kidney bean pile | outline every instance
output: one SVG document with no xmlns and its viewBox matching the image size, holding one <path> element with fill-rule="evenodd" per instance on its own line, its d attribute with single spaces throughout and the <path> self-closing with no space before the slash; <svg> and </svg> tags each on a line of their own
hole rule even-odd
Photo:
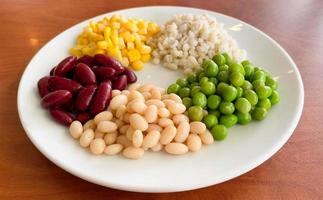
<svg viewBox="0 0 323 200">
<path fill-rule="evenodd" d="M 79 58 L 71 56 L 64 59 L 55 67 L 50 71 L 50 75 L 42 78 L 38 81 L 38 87 L 39 95 L 42 97 L 41 104 L 44 108 L 49 109 L 52 117 L 58 122 L 67 126 L 71 124 L 74 119 L 84 123 L 107 108 L 112 97 L 112 89 L 124 90 L 128 84 L 136 82 L 137 78 L 134 72 L 127 68 L 122 66 L 120 62 L 108 56 L 101 54 L 96 54 L 94 57 L 86 55 Z"/>
</svg>

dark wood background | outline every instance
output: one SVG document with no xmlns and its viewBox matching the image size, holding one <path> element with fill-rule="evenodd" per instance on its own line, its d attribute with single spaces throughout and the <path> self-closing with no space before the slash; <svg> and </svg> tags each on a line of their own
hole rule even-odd
<svg viewBox="0 0 323 200">
<path fill-rule="evenodd" d="M 152 0 L 124 1 L 82 0 L 78 1 L 66 0 L 43 1 L 39 0 L 0 0 L 0 126 L 0 200 L 15 199 L 109 199 L 116 197 L 123 199 L 230 199 L 323 199 L 323 94 L 323 0 L 275 0 L 271 1 L 263 0 L 236 1 L 210 0 L 172 0 L 162 1 Z M 91 17 L 111 11 L 131 7 L 154 5 L 158 4 L 167 5 L 180 5 L 207 9 L 223 13 L 240 19 L 262 30 L 281 44 L 289 53 L 299 67 L 305 86 L 305 104 L 303 114 L 299 124 L 293 135 L 288 142 L 276 155 L 257 168 L 239 177 L 221 184 L 202 189 L 187 192 L 160 194 L 148 194 L 119 191 L 99 186 L 80 179 L 60 169 L 44 157 L 32 144 L 27 137 L 20 123 L 17 112 L 16 99 L 18 83 L 24 69 L 31 58 L 43 45 L 60 32 L 77 23 Z M 29 40 L 33 38 L 38 40 Z"/>
</svg>

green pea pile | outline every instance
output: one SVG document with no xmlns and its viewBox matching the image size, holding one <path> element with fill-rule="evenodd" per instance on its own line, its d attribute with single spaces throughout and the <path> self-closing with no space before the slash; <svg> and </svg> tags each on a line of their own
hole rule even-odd
<svg viewBox="0 0 323 200">
<path fill-rule="evenodd" d="M 167 93 L 173 93 L 178 94 L 181 98 L 188 111 L 188 115 L 191 121 L 203 121 L 212 134 L 215 140 L 221 140 L 225 139 L 228 133 L 227 129 L 238 123 L 243 125 L 249 123 L 254 119 L 260 121 L 266 118 L 269 109 L 280 101 L 279 93 L 277 92 L 278 84 L 267 71 L 259 67 L 255 67 L 250 61 L 246 60 L 240 63 L 234 63 L 231 58 L 227 53 L 215 55 L 212 59 L 204 60 L 201 70 L 194 74 L 189 75 L 188 77 L 179 79 L 168 87 Z"/>
</svg>

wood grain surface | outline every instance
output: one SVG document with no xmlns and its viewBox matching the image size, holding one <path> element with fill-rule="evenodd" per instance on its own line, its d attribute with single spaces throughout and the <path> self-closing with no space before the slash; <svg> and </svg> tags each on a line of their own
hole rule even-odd
<svg viewBox="0 0 323 200">
<path fill-rule="evenodd" d="M 275 0 L 271 1 L 263 0 L 236 1 L 210 0 L 169 0 L 165 1 L 149 0 L 122 0 L 117 1 L 89 0 L 74 1 L 70 0 L 54 0 L 50 1 L 40 0 L 0 0 L 0 7 L 0 134 L 0 200 L 15 199 L 122 199 L 156 199 L 160 200 L 187 199 L 323 199 L 323 78 L 323 0 Z M 158 4 L 163 5 L 178 5 L 208 9 L 238 18 L 260 29 L 276 40 L 287 50 L 298 66 L 304 82 L 305 90 L 305 104 L 302 117 L 293 135 L 280 151 L 267 161 L 255 169 L 237 178 L 218 185 L 192 191 L 175 193 L 155 194 L 147 194 L 119 191 L 103 187 L 87 182 L 68 173 L 53 164 L 35 148 L 27 137 L 20 123 L 17 112 L 16 99 L 17 89 L 20 78 L 26 65 L 37 51 L 54 36 L 71 26 L 88 18 L 111 11 L 125 8 Z"/>
</svg>

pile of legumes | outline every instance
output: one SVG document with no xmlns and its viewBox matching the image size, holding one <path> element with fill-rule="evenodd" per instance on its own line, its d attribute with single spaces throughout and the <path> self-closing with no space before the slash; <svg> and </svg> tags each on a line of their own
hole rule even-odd
<svg viewBox="0 0 323 200">
<path fill-rule="evenodd" d="M 224 28 L 222 23 L 217 22 L 216 19 L 206 15 L 178 14 L 164 24 L 161 28 L 160 32 L 147 43 L 155 49 L 152 53 L 153 57 L 152 62 L 156 64 L 162 63 L 167 68 L 175 70 L 181 68 L 184 72 L 186 74 L 199 70 L 202 63 L 203 59 L 210 58 L 217 53 L 228 53 L 236 63 L 246 58 L 246 51 L 239 49 L 239 48 L 236 42 L 227 32 Z"/>
<path fill-rule="evenodd" d="M 88 26 L 84 28 L 83 32 L 77 37 L 76 45 L 70 49 L 70 53 L 75 56 L 102 54 L 108 55 L 120 61 L 126 67 L 130 66 L 133 70 L 139 70 L 143 69 L 143 65 L 151 59 L 151 47 L 147 45 L 147 40 L 159 32 L 159 26 L 155 23 L 139 19 L 126 18 L 120 15 L 114 15 L 111 17 L 106 17 L 96 23 L 91 21 Z"/>
<path fill-rule="evenodd" d="M 107 110 L 99 113 L 91 120 L 82 125 L 79 121 L 73 121 L 70 126 L 70 133 L 72 137 L 79 140 L 81 146 L 85 147 L 89 147 L 93 154 L 100 154 L 115 155 L 122 151 L 123 156 L 132 159 L 140 159 L 144 154 L 145 150 L 159 151 L 164 149 L 167 153 L 177 155 L 184 154 L 189 151 L 197 151 L 201 148 L 202 144 L 212 144 L 214 140 L 211 134 L 206 128 L 205 124 L 201 122 L 189 122 L 188 116 L 184 115 L 186 108 L 180 97 L 175 94 L 165 94 L 165 90 L 150 84 L 138 85 L 140 84 L 132 84 L 128 90 L 112 90 L 113 97 L 109 105 Z"/>
<path fill-rule="evenodd" d="M 50 75 L 42 78 L 38 81 L 38 90 L 41 97 L 41 105 L 45 108 L 49 108 L 51 116 L 58 122 L 68 126 L 75 118 L 83 123 L 87 121 L 100 112 L 106 109 L 111 99 L 112 89 L 117 89 L 122 90 L 126 88 L 127 84 L 136 82 L 137 78 L 134 72 L 124 67 L 117 61 L 107 56 L 101 54 L 97 54 L 93 57 L 89 56 L 83 56 L 78 59 L 75 57 L 71 56 L 64 59 L 55 67 L 51 70 Z"/>
<path fill-rule="evenodd" d="M 215 55 L 212 59 L 207 59 L 203 61 L 201 70 L 188 76 L 187 78 L 178 79 L 175 83 L 170 85 L 166 91 L 170 94 L 178 94 L 182 99 L 183 103 L 188 110 L 188 115 L 191 121 L 202 121 L 211 132 L 215 140 L 224 140 L 228 133 L 227 128 L 231 127 L 236 124 L 248 124 L 253 119 L 261 121 L 266 117 L 268 112 L 272 105 L 279 103 L 280 99 L 279 95 L 277 91 L 278 84 L 267 71 L 258 67 L 254 67 L 250 61 L 246 60 L 241 63 L 235 63 L 227 53 Z"/>
</svg>

